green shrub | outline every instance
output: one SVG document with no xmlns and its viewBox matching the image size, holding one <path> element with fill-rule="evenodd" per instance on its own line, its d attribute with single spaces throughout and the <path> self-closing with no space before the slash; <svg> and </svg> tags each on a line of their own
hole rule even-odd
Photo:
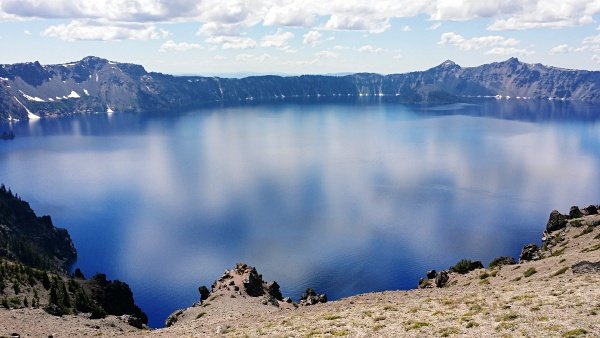
<svg viewBox="0 0 600 338">
<path fill-rule="evenodd" d="M 531 276 L 536 273 L 537 273 L 537 270 L 533 267 L 530 268 L 523 272 L 524 277 L 526 277 L 526 278 Z"/>
<path fill-rule="evenodd" d="M 466 259 L 461 259 L 460 261 L 456 263 L 453 267 L 450 268 L 451 271 L 461 274 L 465 274 L 473 270 L 480 268 L 484 267 L 483 266 L 480 261 L 476 261 L 474 262 L 470 260 Z"/>
<path fill-rule="evenodd" d="M 560 269 L 555 272 L 551 275 L 553 277 L 563 274 L 568 270 L 568 267 L 564 267 Z"/>
</svg>

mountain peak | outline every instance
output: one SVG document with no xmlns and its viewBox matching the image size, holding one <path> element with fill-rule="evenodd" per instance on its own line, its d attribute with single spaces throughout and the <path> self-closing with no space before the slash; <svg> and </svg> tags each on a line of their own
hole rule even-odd
<svg viewBox="0 0 600 338">
<path fill-rule="evenodd" d="M 94 56 L 85 56 L 80 62 L 92 63 L 103 62 L 108 62 L 108 60 L 106 59 Z"/>
<path fill-rule="evenodd" d="M 433 69 L 440 69 L 447 70 L 460 69 L 461 67 L 451 60 L 447 59 L 449 60 L 446 60 L 437 66 L 432 68 Z"/>
<path fill-rule="evenodd" d="M 439 65 L 443 67 L 447 67 L 456 66 L 457 64 L 451 60 L 448 59 L 446 60 L 442 63 Z"/>
</svg>

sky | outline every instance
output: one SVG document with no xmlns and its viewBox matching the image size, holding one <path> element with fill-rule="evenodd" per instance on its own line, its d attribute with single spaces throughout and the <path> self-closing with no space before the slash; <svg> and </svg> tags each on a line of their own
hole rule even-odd
<svg viewBox="0 0 600 338">
<path fill-rule="evenodd" d="M 493 1 L 469 0 L 379 0 L 371 2 L 350 0 L 104 0 L 0 0 L 0 64 L 34 61 L 49 64 L 67 63 L 92 55 L 115 61 L 142 64 L 147 70 L 175 74 L 330 74 L 356 72 L 398 73 L 428 69 L 449 59 L 464 67 L 505 60 L 514 56 L 523 61 L 576 69 L 600 70 L 600 0 L 515 0 Z"/>
</svg>

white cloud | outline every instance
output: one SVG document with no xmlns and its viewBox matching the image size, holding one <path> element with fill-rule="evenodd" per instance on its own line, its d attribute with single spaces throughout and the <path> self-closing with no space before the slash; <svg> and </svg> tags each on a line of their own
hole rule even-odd
<svg viewBox="0 0 600 338">
<path fill-rule="evenodd" d="M 406 26 L 402 27 L 402 31 L 404 32 L 408 32 L 412 31 L 412 28 L 408 25 L 404 25 Z"/>
<path fill-rule="evenodd" d="M 238 62 L 245 62 L 254 61 L 261 62 L 276 59 L 269 54 L 265 53 L 260 55 L 246 54 L 240 54 L 236 55 L 235 60 Z"/>
<path fill-rule="evenodd" d="M 0 6 L 3 12 L 13 16 L 22 18 L 77 19 L 101 19 L 114 22 L 161 22 L 184 18 L 195 17 L 199 15 L 202 6 L 195 1 L 187 0 L 172 1 L 164 0 L 130 0 L 126 1 L 118 0 L 91 1 L 87 0 L 0 0 Z"/>
<path fill-rule="evenodd" d="M 564 54 L 568 53 L 572 51 L 572 48 L 570 47 L 566 44 L 562 44 L 551 48 L 550 53 L 551 54 Z"/>
<path fill-rule="evenodd" d="M 25 35 L 31 35 L 31 32 L 28 30 L 26 29 L 23 31 Z"/>
<path fill-rule="evenodd" d="M 212 44 L 220 45 L 224 49 L 246 49 L 253 48 L 257 47 L 257 43 L 254 39 L 246 37 L 240 36 L 213 36 L 206 39 L 205 42 Z"/>
<path fill-rule="evenodd" d="M 239 33 L 240 27 L 233 24 L 226 24 L 214 22 L 209 22 L 203 24 L 196 33 L 196 35 L 213 36 L 238 36 L 241 34 Z"/>
<path fill-rule="evenodd" d="M 271 47 L 286 51 L 290 51 L 290 47 L 289 44 L 290 40 L 294 38 L 294 33 L 284 31 L 280 28 L 273 34 L 264 36 L 261 41 L 261 47 Z"/>
<path fill-rule="evenodd" d="M 598 35 L 586 37 L 582 42 L 582 45 L 578 49 L 582 51 L 585 50 L 590 50 L 593 52 L 600 52 L 600 34 Z"/>
<path fill-rule="evenodd" d="M 373 45 L 365 45 L 360 47 L 357 49 L 359 52 L 373 54 L 379 55 L 386 50 L 382 48 L 378 48 L 371 46 Z"/>
<path fill-rule="evenodd" d="M 153 24 L 108 24 L 87 20 L 75 20 L 66 25 L 64 24 L 50 26 L 40 33 L 42 36 L 53 37 L 68 41 L 85 40 L 97 40 L 101 41 L 118 40 L 145 40 L 165 38 L 168 34 L 165 30 L 157 29 Z"/>
<path fill-rule="evenodd" d="M 186 51 L 194 49 L 199 49 L 203 47 L 200 44 L 194 43 L 181 42 L 177 43 L 172 40 L 168 40 L 161 45 L 159 49 L 160 52 L 176 51 L 179 52 Z"/>
<path fill-rule="evenodd" d="M 265 26 L 276 25 L 294 27 L 312 27 L 314 22 L 315 14 L 310 12 L 310 7 L 305 5 L 302 1 L 297 1 L 281 6 L 275 4 L 269 8 L 264 17 L 263 22 Z"/>
<path fill-rule="evenodd" d="M 445 1 L 430 1 L 431 6 L 428 11 L 432 20 L 446 20 L 457 21 L 468 20 L 478 18 L 486 18 L 510 14 L 518 12 L 526 1 L 520 0 L 491 1 L 469 0 L 459 0 Z"/>
<path fill-rule="evenodd" d="M 436 22 L 434 23 L 433 23 L 426 29 L 431 30 L 435 30 L 441 27 L 442 25 L 442 23 L 440 22 Z"/>
<path fill-rule="evenodd" d="M 440 39 L 438 42 L 439 45 L 451 45 L 457 47 L 462 50 L 475 50 L 487 47 L 492 47 L 499 46 L 504 47 L 518 45 L 519 40 L 504 37 L 496 35 L 484 36 L 467 39 L 460 35 L 453 32 L 447 32 L 442 34 Z"/>
<path fill-rule="evenodd" d="M 389 18 L 369 18 L 368 16 L 354 15 L 346 15 L 332 14 L 324 26 L 326 29 L 337 30 L 352 30 L 367 31 L 371 33 L 382 33 L 391 27 L 389 20 Z"/>
<path fill-rule="evenodd" d="M 593 15 L 600 13 L 600 3 L 597 1 L 575 0 L 558 2 L 550 1 L 534 1 L 524 2 L 522 9 L 511 17 L 498 19 L 487 28 L 491 30 L 517 30 L 537 28 L 560 28 L 584 25 L 594 23 Z"/>
<path fill-rule="evenodd" d="M 322 36 L 320 32 L 315 30 L 313 30 L 303 35 L 303 44 L 307 44 L 312 46 L 313 47 L 314 47 L 319 43 Z"/>
<path fill-rule="evenodd" d="M 529 56 L 535 54 L 533 53 L 535 52 L 524 49 L 520 49 L 512 47 L 495 47 L 490 50 L 485 53 L 485 54 L 490 55 L 496 55 L 517 56 Z"/>
<path fill-rule="evenodd" d="M 600 56 L 598 55 L 593 55 L 592 58 L 592 60 L 599 64 L 600 64 Z"/>
<path fill-rule="evenodd" d="M 339 54 L 335 52 L 327 50 L 322 50 L 324 51 L 320 51 L 314 54 L 317 58 L 338 58 L 339 56 Z"/>
<path fill-rule="evenodd" d="M 468 0 L 431 0 L 425 1 L 403 0 L 382 0 L 372 3 L 356 0 L 334 1 L 310 0 L 252 0 L 105 0 L 101 1 L 83 0 L 0 0 L 0 20 L 27 20 L 40 18 L 55 19 L 69 19 L 75 22 L 99 22 L 113 30 L 123 31 L 123 25 L 136 24 L 156 30 L 145 34 L 121 33 L 112 32 L 116 36 L 132 36 L 136 39 L 148 39 L 162 34 L 152 24 L 165 23 L 194 22 L 203 26 L 198 32 L 210 40 L 232 40 L 222 36 L 237 36 L 239 41 L 247 38 L 242 35 L 250 28 L 259 25 L 289 27 L 304 27 L 313 30 L 355 30 L 378 34 L 391 28 L 394 19 L 424 16 L 436 21 L 428 29 L 438 29 L 442 21 L 455 21 L 488 18 L 491 23 L 487 29 L 498 30 L 540 28 L 559 28 L 581 25 L 594 24 L 594 17 L 600 14 L 600 0 L 516 0 L 494 1 Z M 78 40 L 80 36 L 94 36 L 98 39 L 105 39 L 109 34 L 92 33 L 93 28 L 88 27 L 87 32 L 79 34 L 69 33 L 69 39 Z M 52 25 L 49 31 L 66 30 L 69 25 Z M 400 26 L 399 30 L 408 30 L 408 26 Z"/>
<path fill-rule="evenodd" d="M 337 51 L 342 50 L 349 49 L 349 47 L 341 45 L 336 45 L 331 48 L 333 50 L 339 50 Z"/>
</svg>

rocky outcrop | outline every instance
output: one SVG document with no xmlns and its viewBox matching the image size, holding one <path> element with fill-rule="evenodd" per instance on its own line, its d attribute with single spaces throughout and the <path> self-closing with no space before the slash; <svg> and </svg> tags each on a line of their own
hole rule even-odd
<svg viewBox="0 0 600 338">
<path fill-rule="evenodd" d="M 583 209 L 583 214 L 586 215 L 594 215 L 598 214 L 598 211 L 599 207 L 595 205 L 589 205 L 589 206 Z"/>
<path fill-rule="evenodd" d="M 258 273 L 255 268 L 244 263 L 238 263 L 234 269 L 226 270 L 222 276 L 218 280 L 213 283 L 211 292 L 224 291 L 231 291 L 239 295 L 253 297 L 264 297 L 266 304 L 278 305 L 278 302 L 284 300 L 280 290 L 280 286 L 275 282 L 267 282 L 262 279 L 262 275 Z"/>
<path fill-rule="evenodd" d="M 354 99 L 361 97 L 374 97 L 400 103 L 449 103 L 497 97 L 517 97 L 528 100 L 554 99 L 580 101 L 600 101 L 600 72 L 568 70 L 536 64 L 523 63 L 515 58 L 476 67 L 463 68 L 451 61 L 447 61 L 431 69 L 401 74 L 384 75 L 368 73 L 360 73 L 344 76 L 254 76 L 240 79 L 194 76 L 173 76 L 159 73 L 147 72 L 141 65 L 113 62 L 98 57 L 90 56 L 76 62 L 52 65 L 42 65 L 38 62 L 0 65 L 0 120 L 11 120 L 94 112 L 161 112 L 199 108 L 203 106 L 219 104 L 242 104 L 247 102 L 272 101 L 302 98 L 303 100 Z"/>
<path fill-rule="evenodd" d="M 569 219 L 571 219 L 578 218 L 583 216 L 583 214 L 581 211 L 578 206 L 573 206 L 570 208 L 569 215 Z"/>
<path fill-rule="evenodd" d="M 128 284 L 118 280 L 108 280 L 105 274 L 97 274 L 90 279 L 87 283 L 87 287 L 91 288 L 91 298 L 108 314 L 117 316 L 128 315 L 136 317 L 130 321 L 137 323 L 147 324 L 148 319 L 145 313 L 135 304 L 132 292 Z"/>
<path fill-rule="evenodd" d="M 447 283 L 449 279 L 449 275 L 447 271 L 444 270 L 437 273 L 435 279 L 435 285 L 440 288 L 445 286 Z"/>
<path fill-rule="evenodd" d="M 528 261 L 532 261 L 541 259 L 541 251 L 539 247 L 535 244 L 531 244 L 525 245 L 522 249 L 520 254 L 519 257 L 519 263 L 525 262 Z"/>
<path fill-rule="evenodd" d="M 557 210 L 553 210 L 550 215 L 546 226 L 546 230 L 547 232 L 551 232 L 559 230 L 564 228 L 567 224 L 567 217 L 563 215 L 559 212 Z"/>
<path fill-rule="evenodd" d="M 571 267 L 573 274 L 594 273 L 600 273 L 600 262 L 594 262 L 594 263 L 587 261 L 582 261 L 580 262 L 575 264 Z"/>
<path fill-rule="evenodd" d="M 300 301 L 300 305 L 304 305 L 306 306 L 313 305 L 321 303 L 326 303 L 327 301 L 327 296 L 324 294 L 318 294 L 311 288 L 307 288 L 303 295 L 301 296 Z"/>
<path fill-rule="evenodd" d="M 209 298 L 210 292 L 206 286 L 203 285 L 198 288 L 198 289 L 200 296 L 200 301 L 203 301 Z"/>
</svg>

